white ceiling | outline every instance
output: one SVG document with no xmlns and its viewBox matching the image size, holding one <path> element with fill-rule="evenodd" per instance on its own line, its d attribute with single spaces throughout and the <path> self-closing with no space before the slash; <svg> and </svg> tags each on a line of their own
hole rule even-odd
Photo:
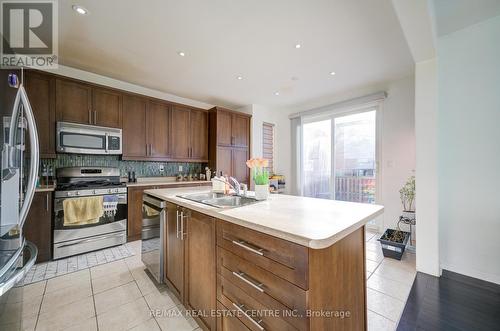
<svg viewBox="0 0 500 331">
<path fill-rule="evenodd" d="M 233 0 L 76 0 L 72 1 L 62 0 L 59 4 L 59 57 L 62 64 L 211 104 L 235 107 L 250 104 L 282 106 L 296 105 L 360 86 L 402 77 L 413 72 L 413 61 L 390 0 L 255 0 L 251 1 Z M 89 15 L 83 16 L 77 14 L 70 8 L 75 3 L 91 11 Z M 186 52 L 186 57 L 179 57 L 178 51 Z M 297 43 L 303 46 L 299 49 L 294 48 Z M 236 79 L 240 74 L 244 80 Z M 335 70 L 336 76 L 329 75 Z"/>
<path fill-rule="evenodd" d="M 438 36 L 446 35 L 487 19 L 500 15 L 500 0 L 433 0 L 436 19 L 436 27 Z"/>
</svg>

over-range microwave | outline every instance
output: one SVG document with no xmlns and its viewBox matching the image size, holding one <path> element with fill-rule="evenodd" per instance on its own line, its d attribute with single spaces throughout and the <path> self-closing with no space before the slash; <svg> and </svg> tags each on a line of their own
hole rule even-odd
<svg viewBox="0 0 500 331">
<path fill-rule="evenodd" d="M 118 155 L 122 154 L 122 129 L 104 127 L 64 122 L 57 122 L 57 152 L 70 153 L 89 154 Z"/>
</svg>

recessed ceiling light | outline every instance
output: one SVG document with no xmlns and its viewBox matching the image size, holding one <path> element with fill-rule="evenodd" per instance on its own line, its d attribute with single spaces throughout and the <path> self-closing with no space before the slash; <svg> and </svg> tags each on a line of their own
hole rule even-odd
<svg viewBox="0 0 500 331">
<path fill-rule="evenodd" d="M 281 94 L 277 91 L 273 93 L 275 94 L 274 95 L 278 96 Z"/>
<path fill-rule="evenodd" d="M 77 5 L 73 5 L 72 8 L 75 11 L 79 14 L 81 15 L 85 15 L 88 14 L 88 10 L 85 8 L 81 6 Z"/>
<path fill-rule="evenodd" d="M 297 81 L 299 78 L 296 76 L 292 76 L 291 79 L 293 81 Z"/>
<path fill-rule="evenodd" d="M 297 49 L 301 48 L 301 44 L 296 44 L 295 47 Z"/>
<path fill-rule="evenodd" d="M 335 74 L 336 76 L 336 72 L 332 71 L 331 73 L 330 71 L 330 75 L 334 76 Z"/>
<path fill-rule="evenodd" d="M 239 80 L 242 80 L 244 78 L 241 76 L 237 76 L 238 81 Z"/>
<path fill-rule="evenodd" d="M 186 54 L 184 52 L 180 51 L 178 53 L 179 56 L 184 57 Z"/>
</svg>

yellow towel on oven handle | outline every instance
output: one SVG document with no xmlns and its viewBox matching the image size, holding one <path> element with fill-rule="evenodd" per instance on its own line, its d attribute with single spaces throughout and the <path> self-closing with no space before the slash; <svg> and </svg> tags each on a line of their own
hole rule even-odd
<svg viewBox="0 0 500 331">
<path fill-rule="evenodd" d="M 64 221 L 64 226 L 75 226 L 80 225 L 93 224 L 99 222 L 99 218 L 103 216 L 104 211 L 103 206 L 103 196 L 94 196 L 92 197 L 86 197 L 67 199 L 63 201 Z"/>
</svg>

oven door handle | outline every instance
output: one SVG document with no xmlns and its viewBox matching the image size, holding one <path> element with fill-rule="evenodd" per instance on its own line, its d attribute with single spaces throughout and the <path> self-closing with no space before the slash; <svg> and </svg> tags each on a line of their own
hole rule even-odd
<svg viewBox="0 0 500 331">
<path fill-rule="evenodd" d="M 57 248 L 61 248 L 75 245 L 80 244 L 98 241 L 100 240 L 107 239 L 125 236 L 122 234 L 114 234 L 110 235 L 106 235 L 93 238 L 89 239 L 80 240 L 76 242 L 72 242 L 70 243 L 57 246 Z"/>
</svg>

